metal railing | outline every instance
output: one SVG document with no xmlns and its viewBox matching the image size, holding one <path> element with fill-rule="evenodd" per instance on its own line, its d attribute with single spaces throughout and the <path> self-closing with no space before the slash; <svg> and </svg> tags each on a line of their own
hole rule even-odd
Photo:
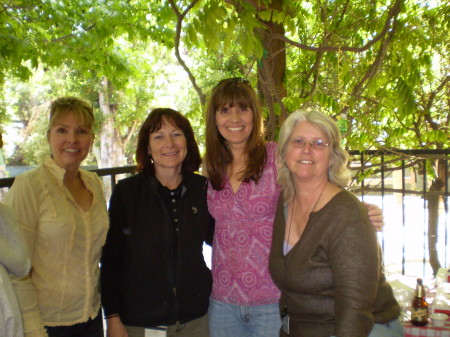
<svg viewBox="0 0 450 337">
<path fill-rule="evenodd" d="M 420 276 L 430 276 L 435 275 L 440 267 L 446 267 L 450 259 L 448 243 L 450 218 L 448 209 L 449 191 L 449 161 L 450 149 L 442 150 L 409 150 L 357 151 L 351 151 L 351 167 L 354 172 L 354 179 L 349 189 L 365 201 L 377 204 L 383 209 L 385 226 L 380 238 L 384 254 L 385 266 L 387 274 L 396 274 Z"/>
<path fill-rule="evenodd" d="M 385 225 L 382 233 L 378 234 L 383 249 L 386 273 L 419 276 L 434 275 L 439 267 L 446 267 L 450 260 L 449 235 L 448 227 L 450 220 L 448 208 L 449 192 L 449 161 L 450 149 L 443 150 L 415 150 L 351 151 L 351 161 L 350 166 L 354 174 L 354 179 L 348 189 L 357 195 L 364 201 L 376 204 L 383 209 Z M 104 178 L 105 188 L 106 200 L 120 176 L 134 174 L 136 167 L 131 166 L 91 170 Z M 6 188 L 12 185 L 14 178 L 2 178 L 0 182 L 0 188 Z"/>
</svg>

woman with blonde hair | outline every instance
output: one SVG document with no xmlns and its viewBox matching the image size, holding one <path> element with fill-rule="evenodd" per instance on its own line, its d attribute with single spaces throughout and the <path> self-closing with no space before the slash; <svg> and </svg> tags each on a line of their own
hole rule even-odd
<svg viewBox="0 0 450 337">
<path fill-rule="evenodd" d="M 347 167 L 348 153 L 340 146 L 341 136 L 337 124 L 328 116 L 317 110 L 310 110 L 291 113 L 281 128 L 277 152 L 278 174 L 277 180 L 283 191 L 278 203 L 274 224 L 273 240 L 270 255 L 270 273 L 275 283 L 281 291 L 280 308 L 283 323 L 279 336 L 314 337 L 327 337 L 331 336 L 346 337 L 396 337 L 403 336 L 399 320 L 400 308 L 384 275 L 380 250 L 375 232 L 367 214 L 367 208 L 352 194 L 344 189 L 351 178 Z"/>
<path fill-rule="evenodd" d="M 100 312 L 99 277 L 99 263 L 101 250 L 105 241 L 109 221 L 101 182 L 97 175 L 79 167 L 90 151 L 94 138 L 94 119 L 92 105 L 75 97 L 61 97 L 51 103 L 47 138 L 52 152 L 41 165 L 18 176 L 5 198 L 4 202 L 15 210 L 24 235 L 24 239 L 32 261 L 32 271 L 15 286 L 24 322 L 25 336 L 76 337 L 103 337 L 103 324 Z"/>
</svg>

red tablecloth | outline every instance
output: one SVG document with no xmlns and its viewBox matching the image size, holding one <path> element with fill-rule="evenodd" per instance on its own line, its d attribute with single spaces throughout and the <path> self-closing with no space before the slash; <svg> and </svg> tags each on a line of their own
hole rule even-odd
<svg viewBox="0 0 450 337">
<path fill-rule="evenodd" d="M 404 336 L 407 337 L 450 337 L 450 320 L 447 320 L 446 324 L 443 328 L 433 326 L 430 321 L 427 326 L 421 327 L 414 326 L 409 322 L 403 323 L 404 331 Z"/>
</svg>

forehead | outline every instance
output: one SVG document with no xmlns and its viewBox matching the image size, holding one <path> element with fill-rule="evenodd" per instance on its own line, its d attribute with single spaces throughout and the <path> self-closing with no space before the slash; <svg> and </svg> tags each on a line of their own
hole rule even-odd
<svg viewBox="0 0 450 337">
<path fill-rule="evenodd" d="M 294 137 L 299 137 L 320 138 L 326 138 L 326 135 L 322 129 L 317 125 L 311 123 L 307 121 L 300 121 L 295 124 L 295 125 L 292 131 L 291 136 Z"/>
<path fill-rule="evenodd" d="M 230 86 L 225 88 L 220 94 L 216 95 L 215 100 L 215 107 L 218 108 L 226 106 L 247 106 L 251 105 L 251 98 L 245 90 L 237 90 L 238 87 Z"/>
<path fill-rule="evenodd" d="M 151 133 L 157 132 L 162 130 L 181 130 L 181 128 L 177 125 L 176 125 L 175 121 L 165 116 L 161 118 L 161 121 L 159 127 L 158 127 L 152 132 Z"/>
<path fill-rule="evenodd" d="M 52 127 L 54 127 L 60 125 L 68 125 L 82 127 L 86 127 L 91 128 L 90 123 L 87 118 L 83 114 L 74 112 L 73 111 L 69 111 L 67 112 L 58 114 L 54 119 L 52 125 L 53 123 Z"/>
</svg>

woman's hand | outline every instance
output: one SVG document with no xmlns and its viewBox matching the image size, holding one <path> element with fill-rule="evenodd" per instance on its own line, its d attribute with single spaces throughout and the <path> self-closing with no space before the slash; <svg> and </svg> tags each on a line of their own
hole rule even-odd
<svg viewBox="0 0 450 337">
<path fill-rule="evenodd" d="M 364 201 L 364 203 L 368 209 L 368 212 L 369 218 L 372 224 L 376 231 L 381 231 L 384 225 L 383 214 L 381 208 L 380 209 L 377 205 L 366 203 Z"/>
<path fill-rule="evenodd" d="M 125 327 L 121 321 L 120 316 L 115 316 L 113 317 L 107 318 L 106 323 L 107 321 L 107 337 L 128 337 L 128 335 L 127 331 Z"/>
</svg>

